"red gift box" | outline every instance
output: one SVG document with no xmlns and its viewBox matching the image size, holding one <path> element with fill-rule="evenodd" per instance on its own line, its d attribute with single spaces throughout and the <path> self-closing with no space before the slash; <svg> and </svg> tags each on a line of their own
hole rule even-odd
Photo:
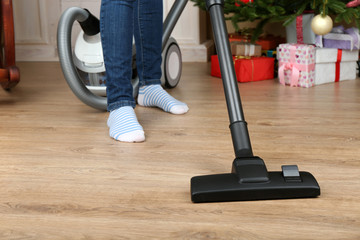
<svg viewBox="0 0 360 240">
<path fill-rule="evenodd" d="M 235 72 L 238 82 L 247 82 L 265 80 L 274 79 L 274 58 L 268 57 L 257 57 L 245 58 L 233 56 Z M 217 55 L 211 55 L 211 75 L 217 77 L 221 78 L 221 74 L 220 69 L 218 57 Z"/>
</svg>

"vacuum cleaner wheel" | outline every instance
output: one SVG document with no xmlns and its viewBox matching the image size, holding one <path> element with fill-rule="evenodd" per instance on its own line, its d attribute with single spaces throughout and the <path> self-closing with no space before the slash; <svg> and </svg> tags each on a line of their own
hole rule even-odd
<svg viewBox="0 0 360 240">
<path fill-rule="evenodd" d="M 182 67 L 182 58 L 180 49 L 177 43 L 176 42 L 172 42 L 168 47 L 165 54 L 163 58 L 164 66 L 164 72 L 163 72 L 165 80 L 165 86 L 169 88 L 173 88 L 176 87 L 179 82 L 181 77 Z"/>
</svg>

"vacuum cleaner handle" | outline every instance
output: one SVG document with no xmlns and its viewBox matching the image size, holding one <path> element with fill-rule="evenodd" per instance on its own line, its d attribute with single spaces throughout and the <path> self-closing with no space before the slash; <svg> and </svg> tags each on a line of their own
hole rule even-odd
<svg viewBox="0 0 360 240">
<path fill-rule="evenodd" d="M 253 156 L 247 125 L 245 121 L 238 88 L 238 85 L 235 72 L 232 55 L 230 50 L 230 46 L 223 10 L 224 0 L 206 0 L 206 5 L 210 15 L 216 48 L 218 55 L 223 83 L 227 105 L 230 123 L 230 128 L 236 157 L 251 157 Z"/>
<path fill-rule="evenodd" d="M 175 26 L 185 7 L 188 1 L 189 0 L 176 0 L 172 6 L 165 20 L 164 19 L 163 27 L 162 46 L 162 51 L 163 51 L 166 45 Z"/>
</svg>

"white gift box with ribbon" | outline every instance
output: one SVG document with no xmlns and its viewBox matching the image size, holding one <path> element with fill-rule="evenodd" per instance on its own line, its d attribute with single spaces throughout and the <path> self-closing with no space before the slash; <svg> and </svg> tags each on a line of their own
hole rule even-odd
<svg viewBox="0 0 360 240">
<path fill-rule="evenodd" d="M 358 59 L 359 53 L 357 49 L 352 51 L 348 50 L 344 50 L 333 48 L 316 48 L 315 71 L 315 85 L 321 84 L 341 81 L 346 80 L 352 80 L 356 78 L 356 69 L 357 65 L 356 62 Z"/>
<path fill-rule="evenodd" d="M 306 88 L 321 84 L 346 80 L 351 80 L 356 78 L 356 62 L 358 59 L 359 52 L 357 50 L 353 51 L 330 48 L 316 48 L 312 45 L 300 44 L 280 44 L 277 50 L 277 58 L 279 61 L 279 70 L 278 72 L 280 84 L 301 87 L 306 87 Z"/>
</svg>

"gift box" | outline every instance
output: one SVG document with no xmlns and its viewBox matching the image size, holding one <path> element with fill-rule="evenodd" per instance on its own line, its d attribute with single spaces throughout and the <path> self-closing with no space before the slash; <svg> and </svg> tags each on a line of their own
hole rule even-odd
<svg viewBox="0 0 360 240">
<path fill-rule="evenodd" d="M 337 49 L 323 48 L 316 48 L 312 45 L 298 44 L 282 44 L 278 46 L 277 57 L 279 61 L 279 67 L 278 74 L 280 83 L 292 86 L 305 87 L 309 87 L 326 83 L 355 79 L 356 77 L 356 62 L 359 58 L 358 51 L 353 51 Z"/>
<path fill-rule="evenodd" d="M 247 43 L 247 42 L 236 41 L 232 41 L 231 44 L 231 49 L 232 55 L 241 56 L 254 56 L 258 57 L 262 55 L 261 48 L 261 46 L 256 44 Z"/>
<path fill-rule="evenodd" d="M 279 80 L 281 84 L 287 84 L 291 86 L 307 87 L 311 87 L 315 85 L 315 48 L 313 45 L 301 44 L 290 43 L 286 44 L 280 44 L 277 50 L 277 56 L 279 67 L 278 72 Z"/>
<path fill-rule="evenodd" d="M 285 42 L 285 39 L 282 37 L 275 36 L 271 35 L 268 35 L 260 37 L 259 38 L 256 42 L 255 40 L 255 44 L 260 45 L 262 50 L 269 50 L 274 49 L 280 44 Z M 247 35 L 241 35 L 237 33 L 231 33 L 233 34 L 229 34 L 229 40 L 230 42 L 237 41 L 250 42 L 251 38 L 251 36 Z"/>
<path fill-rule="evenodd" d="M 351 50 L 346 50 L 330 48 L 316 48 L 315 69 L 315 85 L 346 80 L 352 80 L 356 78 L 356 72 L 357 62 L 359 55 L 357 50 L 349 51 Z"/>
<path fill-rule="evenodd" d="M 319 36 L 321 35 L 316 36 L 316 46 L 321 47 L 330 48 L 334 48 L 348 50 L 360 49 L 360 37 L 358 28 L 354 28 L 354 27 L 346 29 L 345 30 L 343 26 L 340 26 L 333 28 L 333 30 L 329 33 L 323 36 Z"/>
<path fill-rule="evenodd" d="M 233 56 L 235 72 L 238 82 L 247 82 L 265 80 L 274 79 L 274 58 L 264 57 L 247 57 Z M 217 77 L 221 78 L 221 74 L 220 69 L 218 57 L 216 54 L 211 57 L 211 75 Z"/>
<path fill-rule="evenodd" d="M 262 56 L 265 56 L 274 58 L 274 77 L 277 78 L 278 76 L 278 61 L 276 57 L 277 51 L 276 53 L 276 49 L 274 50 L 262 50 Z"/>
<path fill-rule="evenodd" d="M 228 35 L 229 39 L 229 41 L 230 43 L 235 42 L 240 42 L 238 41 L 245 42 L 250 42 L 251 38 L 251 36 L 247 35 L 243 35 L 236 33 L 232 33 Z"/>
<path fill-rule="evenodd" d="M 262 56 L 264 56 L 276 58 L 276 49 L 271 49 L 273 50 L 262 50 Z"/>
<path fill-rule="evenodd" d="M 285 39 L 281 37 L 277 37 L 272 35 L 266 35 L 268 36 L 258 37 L 260 38 L 256 41 L 256 45 L 257 44 L 261 45 L 262 49 L 267 50 L 275 49 L 279 44 L 285 42 Z"/>
<path fill-rule="evenodd" d="M 304 14 L 296 17 L 296 19 L 286 26 L 286 35 L 287 43 L 309 44 L 313 44 L 315 43 L 316 39 L 315 33 L 312 31 L 311 26 L 311 22 L 314 16 L 314 14 Z"/>
</svg>

